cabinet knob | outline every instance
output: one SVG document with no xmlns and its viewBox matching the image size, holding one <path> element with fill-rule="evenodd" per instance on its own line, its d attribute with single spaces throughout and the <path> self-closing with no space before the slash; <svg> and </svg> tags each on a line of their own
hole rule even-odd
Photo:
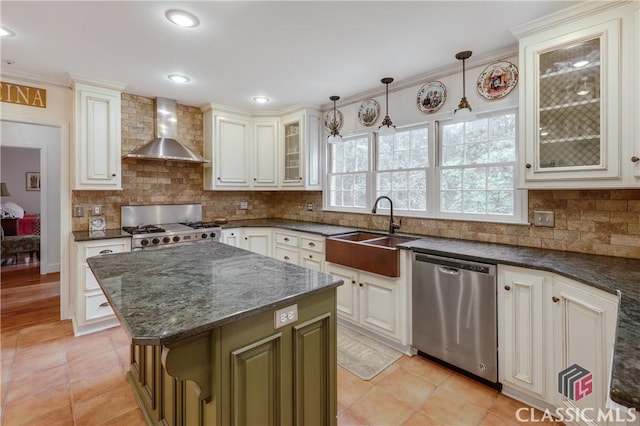
<svg viewBox="0 0 640 426">
<path fill-rule="evenodd" d="M 309 242 L 308 245 L 311 247 L 315 247 L 315 244 L 313 242 Z"/>
<path fill-rule="evenodd" d="M 253 178 L 254 183 L 256 180 L 257 182 L 257 178 Z"/>
<path fill-rule="evenodd" d="M 284 240 L 286 242 L 290 241 L 291 240 L 287 237 L 285 237 Z"/>
<path fill-rule="evenodd" d="M 631 158 L 631 162 L 636 163 L 640 161 L 640 157 L 636 156 L 632 156 Z"/>
<path fill-rule="evenodd" d="M 512 288 L 508 285 L 505 285 L 504 288 L 505 290 L 510 291 L 511 289 Z"/>
<path fill-rule="evenodd" d="M 362 287 L 363 287 L 363 283 L 359 283 L 359 286 Z"/>
<path fill-rule="evenodd" d="M 219 177 L 217 177 L 217 180 L 219 181 L 222 179 Z"/>
<path fill-rule="evenodd" d="M 116 174 L 114 173 L 113 172 L 111 176 L 113 177 L 116 177 Z"/>
<path fill-rule="evenodd" d="M 285 261 L 286 260 L 290 260 L 289 256 L 284 256 Z"/>
<path fill-rule="evenodd" d="M 529 163 L 528 163 L 524 166 L 528 169 L 529 169 L 533 166 Z"/>
<path fill-rule="evenodd" d="M 107 301 L 108 302 L 104 302 L 99 305 L 99 307 L 106 307 L 110 306 L 110 303 Z"/>
<path fill-rule="evenodd" d="M 357 282 L 354 280 L 352 280 L 352 284 L 355 284 Z"/>
<path fill-rule="evenodd" d="M 309 255 L 309 259 L 313 259 L 313 256 L 311 255 Z"/>
<path fill-rule="evenodd" d="M 113 253 L 113 250 L 109 249 L 106 249 L 101 251 L 100 250 L 99 254 L 108 254 Z"/>
<path fill-rule="evenodd" d="M 248 237 L 243 238 L 246 240 L 248 240 Z"/>
<path fill-rule="evenodd" d="M 302 180 L 304 178 L 300 177 L 299 176 L 299 180 Z"/>
<path fill-rule="evenodd" d="M 558 297 L 553 296 L 552 299 L 553 302 L 556 303 L 560 300 Z"/>
</svg>

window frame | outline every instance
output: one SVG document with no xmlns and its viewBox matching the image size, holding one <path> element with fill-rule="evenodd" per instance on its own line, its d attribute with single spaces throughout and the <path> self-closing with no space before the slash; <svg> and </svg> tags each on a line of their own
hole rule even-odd
<svg viewBox="0 0 640 426">
<path fill-rule="evenodd" d="M 372 163 L 373 159 L 372 146 L 372 141 L 373 137 L 371 132 L 356 132 L 342 136 L 342 143 L 348 140 L 363 138 L 367 138 L 367 164 L 368 162 L 367 170 L 364 172 L 366 176 L 365 181 L 366 186 L 365 193 L 365 207 L 331 206 L 331 191 L 330 184 L 332 175 L 347 173 L 332 173 L 331 169 L 333 160 L 332 155 L 331 144 L 325 141 L 326 154 L 325 157 L 326 164 L 324 177 L 323 198 L 323 211 L 328 211 L 350 213 L 370 213 L 372 201 L 371 199 L 372 191 Z"/>
</svg>

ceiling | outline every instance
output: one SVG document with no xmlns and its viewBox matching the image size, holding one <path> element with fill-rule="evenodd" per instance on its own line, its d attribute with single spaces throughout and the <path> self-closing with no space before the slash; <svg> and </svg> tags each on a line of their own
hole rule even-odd
<svg viewBox="0 0 640 426">
<path fill-rule="evenodd" d="M 124 92 L 151 97 L 168 97 L 186 105 L 201 106 L 210 102 L 253 111 L 278 111 L 297 105 L 327 105 L 331 95 L 350 97 L 383 87 L 379 79 L 390 76 L 401 82 L 440 68 L 456 65 L 455 53 L 464 50 L 473 50 L 473 59 L 516 44 L 510 28 L 572 5 L 577 2 L 553 1 L 284 1 L 280 2 L 208 1 L 98 1 L 1 1 L 1 24 L 17 34 L 12 37 L 3 37 L 1 43 L 2 73 L 7 75 L 24 73 L 41 75 L 45 80 L 68 81 L 68 73 L 127 84 Z M 200 18 L 200 25 L 195 28 L 181 28 L 169 22 L 164 15 L 168 9 L 184 9 Z M 191 82 L 179 85 L 168 80 L 167 74 L 189 75 Z M 255 104 L 251 98 L 258 95 L 268 96 L 272 102 L 262 105 Z"/>
</svg>

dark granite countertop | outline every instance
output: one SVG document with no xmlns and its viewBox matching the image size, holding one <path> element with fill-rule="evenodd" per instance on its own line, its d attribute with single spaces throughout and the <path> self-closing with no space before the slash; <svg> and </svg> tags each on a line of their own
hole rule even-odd
<svg viewBox="0 0 640 426">
<path fill-rule="evenodd" d="M 496 264 L 504 264 L 553 272 L 614 294 L 618 293 L 620 298 L 614 355 L 610 396 L 613 401 L 625 406 L 640 409 L 640 337 L 640 260 L 560 251 L 502 245 L 433 237 L 425 237 L 403 244 L 399 247 L 425 253 Z"/>
<path fill-rule="evenodd" d="M 249 220 L 245 220 L 231 221 L 226 224 L 221 225 L 223 229 L 227 228 L 246 227 L 271 227 L 295 231 L 312 233 L 328 237 L 358 231 L 359 229 L 355 228 L 321 223 L 297 221 L 281 219 L 253 219 Z"/>
<path fill-rule="evenodd" d="M 162 249 L 122 253 L 91 257 L 87 261 L 120 321 L 126 327 L 134 344 L 165 345 L 210 330 L 232 321 L 283 305 L 289 304 L 308 296 L 341 285 L 342 281 L 328 275 L 220 243 L 187 245 Z"/>
<path fill-rule="evenodd" d="M 124 232 L 120 229 L 107 229 L 104 231 L 95 231 L 91 232 L 87 231 L 73 231 L 72 233 L 75 242 L 79 242 L 95 240 L 110 239 L 128 237 L 132 236 L 128 233 Z"/>
</svg>

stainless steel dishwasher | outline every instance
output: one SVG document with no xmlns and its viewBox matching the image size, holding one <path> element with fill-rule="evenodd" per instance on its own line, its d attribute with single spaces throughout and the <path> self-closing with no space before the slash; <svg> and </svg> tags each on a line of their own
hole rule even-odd
<svg viewBox="0 0 640 426">
<path fill-rule="evenodd" d="M 424 254 L 414 252 L 412 266 L 412 346 L 421 352 L 472 374 L 490 383 L 497 385 L 497 338 L 496 307 L 496 265 L 486 264 Z"/>
</svg>

